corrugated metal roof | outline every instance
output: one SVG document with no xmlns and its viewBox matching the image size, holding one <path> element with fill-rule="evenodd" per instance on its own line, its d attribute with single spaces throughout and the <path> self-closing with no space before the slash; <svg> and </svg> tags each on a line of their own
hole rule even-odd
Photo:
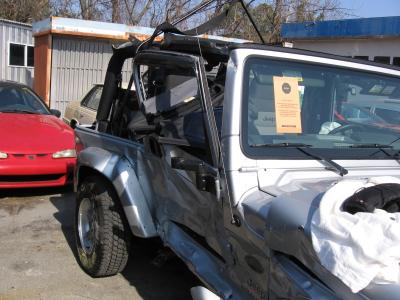
<svg viewBox="0 0 400 300">
<path fill-rule="evenodd" d="M 53 17 L 34 23 L 33 26 L 33 35 L 37 36 L 49 33 L 52 33 L 66 35 L 87 36 L 120 40 L 129 40 L 130 36 L 135 36 L 140 39 L 144 39 L 152 35 L 155 29 L 153 28 L 138 26 L 130 26 L 123 24 L 104 22 L 92 21 L 77 19 L 54 17 Z M 201 37 L 238 43 L 247 42 L 245 40 L 209 35 L 204 35 Z"/>
<path fill-rule="evenodd" d="M 400 37 L 400 16 L 395 16 L 393 17 L 361 18 L 357 19 L 334 20 L 330 21 L 309 22 L 299 23 L 288 23 L 282 24 L 281 32 L 283 39 L 290 39 L 294 40 L 299 39 L 314 39 L 347 38 L 387 37 Z"/>
<path fill-rule="evenodd" d="M 3 23 L 16 25 L 27 27 L 30 28 L 33 26 L 30 24 L 25 23 L 9 20 L 0 18 L 0 23 Z"/>
<path fill-rule="evenodd" d="M 129 26 L 122 24 L 118 24 L 114 23 L 93 21 L 87 20 L 55 17 L 53 17 L 34 23 L 33 26 L 33 34 L 36 36 L 50 32 L 55 33 L 69 35 L 80 35 L 84 36 L 89 35 L 94 37 L 96 36 L 115 39 L 127 40 L 129 37 L 129 33 L 138 34 L 150 35 L 154 32 L 151 28 L 136 26 Z"/>
</svg>

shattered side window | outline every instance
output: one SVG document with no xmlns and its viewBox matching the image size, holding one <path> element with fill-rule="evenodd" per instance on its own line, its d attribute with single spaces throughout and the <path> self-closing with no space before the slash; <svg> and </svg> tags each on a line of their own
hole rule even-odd
<svg viewBox="0 0 400 300">
<path fill-rule="evenodd" d="M 146 113 L 158 114 L 164 112 L 169 111 L 179 106 L 190 102 L 197 98 L 199 94 L 197 79 L 194 69 L 186 67 L 187 68 L 181 68 L 174 66 L 149 66 L 140 66 L 141 74 L 141 79 L 145 98 L 144 104 Z"/>
</svg>

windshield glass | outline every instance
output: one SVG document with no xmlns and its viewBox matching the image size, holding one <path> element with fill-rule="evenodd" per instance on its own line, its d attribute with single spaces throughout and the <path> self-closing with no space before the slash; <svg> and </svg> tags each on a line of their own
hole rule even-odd
<svg viewBox="0 0 400 300">
<path fill-rule="evenodd" d="M 15 113 L 24 113 L 45 114 L 49 114 L 47 107 L 43 103 L 29 88 L 23 86 L 7 85 L 4 86 L 0 86 L 0 112 Z"/>
<path fill-rule="evenodd" d="M 245 152 L 250 155 L 301 156 L 300 152 L 293 149 L 278 149 L 277 145 L 287 146 L 301 144 L 329 154 L 333 157 L 341 157 L 356 156 L 367 151 L 375 153 L 379 145 L 383 145 L 392 152 L 400 150 L 400 78 L 362 71 L 357 71 L 349 69 L 283 60 L 252 57 L 247 60 L 245 69 L 243 102 L 242 139 Z"/>
</svg>

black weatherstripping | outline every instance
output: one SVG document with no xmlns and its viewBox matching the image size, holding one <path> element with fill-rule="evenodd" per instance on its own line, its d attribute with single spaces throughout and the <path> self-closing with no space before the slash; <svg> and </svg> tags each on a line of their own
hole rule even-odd
<svg viewBox="0 0 400 300">
<path fill-rule="evenodd" d="M 284 142 L 282 143 L 277 143 L 259 144 L 254 144 L 250 146 L 253 147 L 270 147 L 274 148 L 281 147 L 311 147 L 312 145 L 301 143 L 294 143 Z"/>
<path fill-rule="evenodd" d="M 177 35 L 169 33 L 165 33 L 163 42 L 159 45 L 161 50 L 177 51 L 197 55 L 202 55 L 205 60 L 209 63 L 214 66 L 218 65 L 219 62 L 227 62 L 229 58 L 229 47 L 232 43 L 216 40 L 194 37 L 193 36 Z"/>
<path fill-rule="evenodd" d="M 378 151 L 371 154 L 370 156 L 373 156 L 380 151 L 382 152 L 389 157 L 394 159 L 398 159 L 399 153 L 399 151 L 395 151 L 394 153 L 390 153 L 384 149 L 388 149 L 392 150 L 393 148 L 393 146 L 391 144 L 398 140 L 396 140 L 390 144 L 367 144 L 369 143 L 363 144 L 355 144 L 348 147 L 353 148 L 365 148 L 363 149 L 370 148 L 375 148 L 379 149 Z"/>
<path fill-rule="evenodd" d="M 392 145 L 380 144 L 355 144 L 348 147 L 353 148 L 393 148 L 393 146 Z"/>
</svg>

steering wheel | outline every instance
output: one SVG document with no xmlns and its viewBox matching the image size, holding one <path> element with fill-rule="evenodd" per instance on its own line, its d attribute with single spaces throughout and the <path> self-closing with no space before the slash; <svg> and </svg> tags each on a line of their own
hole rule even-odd
<svg viewBox="0 0 400 300">
<path fill-rule="evenodd" d="M 365 127 L 359 124 L 355 124 L 354 123 L 350 124 L 345 124 L 341 126 L 334 129 L 327 134 L 331 135 L 344 132 L 349 130 L 356 129 L 362 129 L 359 131 L 365 131 Z"/>
</svg>

